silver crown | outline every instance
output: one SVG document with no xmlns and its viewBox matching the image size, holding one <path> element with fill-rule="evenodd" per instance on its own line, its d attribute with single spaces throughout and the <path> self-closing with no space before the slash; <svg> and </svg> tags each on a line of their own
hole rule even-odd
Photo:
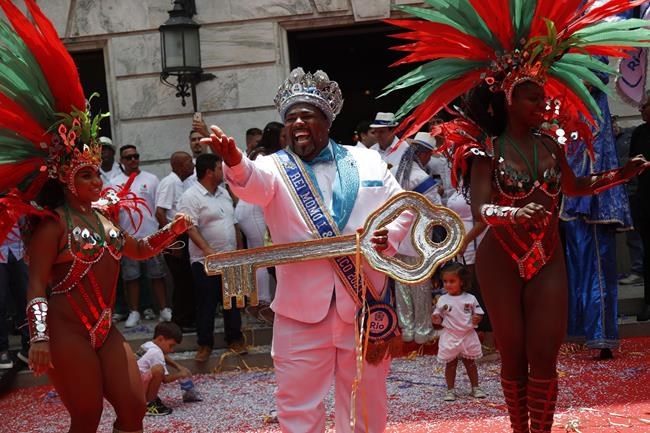
<svg viewBox="0 0 650 433">
<path fill-rule="evenodd" d="M 290 107 L 298 103 L 307 103 L 315 106 L 323 112 L 331 124 L 341 109 L 343 104 L 342 94 L 337 82 L 331 81 L 326 73 L 320 70 L 316 71 L 313 75 L 310 73 L 305 73 L 301 67 L 293 69 L 288 78 L 279 88 L 274 102 L 283 120 Z"/>
</svg>

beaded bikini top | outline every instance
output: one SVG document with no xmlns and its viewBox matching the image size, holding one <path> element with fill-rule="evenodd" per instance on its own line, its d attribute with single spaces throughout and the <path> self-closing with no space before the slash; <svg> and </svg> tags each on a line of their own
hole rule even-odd
<svg viewBox="0 0 650 433">
<path fill-rule="evenodd" d="M 523 199 L 529 196 L 536 190 L 540 190 L 550 197 L 556 197 L 561 191 L 561 170 L 557 164 L 545 170 L 542 175 L 541 179 L 537 179 L 532 172 L 537 171 L 536 162 L 534 167 L 529 166 L 528 171 L 522 170 L 518 170 L 508 164 L 503 157 L 504 151 L 504 140 L 500 140 L 500 153 L 499 157 L 494 159 L 495 163 L 494 173 L 495 177 L 495 184 L 499 192 L 505 199 L 514 200 L 518 200 Z M 555 161 L 557 156 L 546 145 L 543 140 L 539 141 L 550 154 Z M 528 166 L 528 162 L 523 156 L 522 158 Z M 515 144 L 515 148 L 519 153 L 520 151 Z M 535 153 L 538 151 L 535 146 Z"/>
<path fill-rule="evenodd" d="M 65 277 L 52 288 L 51 294 L 65 294 L 73 310 L 83 323 L 89 333 L 92 346 L 97 350 L 102 346 L 111 328 L 112 314 L 112 309 L 115 299 L 115 286 L 112 287 L 110 298 L 107 304 L 101 292 L 101 288 L 92 270 L 92 266 L 100 260 L 106 251 L 117 261 L 121 259 L 125 238 L 121 231 L 111 227 L 107 233 L 97 211 L 93 210 L 93 216 L 95 217 L 96 227 L 85 219 L 83 215 L 78 215 L 89 227 L 83 228 L 73 225 L 69 207 L 65 204 L 64 211 L 68 233 L 67 248 L 74 259 Z M 87 308 L 90 312 L 90 317 L 84 313 L 71 293 L 75 287 L 80 294 Z M 81 281 L 86 277 L 95 298 L 94 303 Z"/>
<path fill-rule="evenodd" d="M 524 234 L 521 230 L 517 231 L 513 226 L 507 225 L 492 228 L 493 233 L 504 249 L 513 259 L 517 263 L 519 274 L 525 281 L 532 279 L 543 267 L 553 255 L 557 242 L 555 226 L 557 225 L 559 196 L 561 189 L 561 170 L 557 164 L 545 170 L 540 179 L 536 179 L 537 161 L 532 166 L 514 143 L 514 147 L 522 157 L 528 167 L 528 171 L 518 170 L 507 164 L 503 157 L 504 151 L 504 140 L 500 141 L 499 157 L 493 157 L 494 165 L 494 182 L 497 191 L 494 195 L 494 203 L 501 205 L 513 206 L 517 200 L 527 198 L 537 190 L 541 191 L 552 199 L 551 217 L 544 227 L 530 227 Z M 550 152 L 554 160 L 557 160 L 556 156 L 541 139 L 539 142 Z"/>
<path fill-rule="evenodd" d="M 117 260 L 121 259 L 121 253 L 124 243 L 124 237 L 121 232 L 112 227 L 108 231 L 108 236 L 105 238 L 106 233 L 100 219 L 94 210 L 95 217 L 99 225 L 99 233 L 90 230 L 86 228 L 75 227 L 71 229 L 71 224 L 68 224 L 69 235 L 68 236 L 68 248 L 73 258 L 87 264 L 91 264 L 97 262 L 103 255 L 105 251 L 109 252 L 111 256 Z"/>
</svg>

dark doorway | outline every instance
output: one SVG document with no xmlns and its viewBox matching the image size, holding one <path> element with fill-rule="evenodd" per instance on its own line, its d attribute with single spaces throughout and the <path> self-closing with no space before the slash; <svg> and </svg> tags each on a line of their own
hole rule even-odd
<svg viewBox="0 0 650 433">
<path fill-rule="evenodd" d="M 100 112 L 105 113 L 109 112 L 108 94 L 106 80 L 106 75 L 104 59 L 104 55 L 102 50 L 87 51 L 71 52 L 72 57 L 78 69 L 82 86 L 86 97 L 89 98 L 95 91 L 99 96 L 94 97 L 91 102 L 91 113 L 97 116 Z M 110 117 L 102 120 L 100 124 L 101 129 L 98 135 L 103 136 L 111 137 L 111 126 Z"/>
<path fill-rule="evenodd" d="M 331 137 L 339 143 L 351 144 L 351 138 L 355 127 L 361 120 L 373 120 L 376 112 L 396 112 L 413 90 L 392 93 L 380 99 L 376 99 L 385 86 L 415 67 L 411 65 L 388 67 L 405 54 L 389 48 L 405 42 L 388 37 L 404 30 L 383 23 L 375 24 L 354 25 L 350 27 L 289 32 L 288 37 L 291 69 L 300 66 L 307 72 L 313 72 L 319 69 L 324 70 L 332 80 L 337 81 L 342 90 L 344 101 L 344 105 L 331 130 Z"/>
</svg>

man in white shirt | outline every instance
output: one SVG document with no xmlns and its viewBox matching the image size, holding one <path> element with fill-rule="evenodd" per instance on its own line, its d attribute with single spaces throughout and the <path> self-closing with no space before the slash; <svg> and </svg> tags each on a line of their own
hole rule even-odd
<svg viewBox="0 0 650 433">
<path fill-rule="evenodd" d="M 328 130 L 343 104 L 339 86 L 320 70 L 311 75 L 296 67 L 278 91 L 275 101 L 285 125 L 289 149 L 251 161 L 238 149 L 233 139 L 214 125 L 208 142 L 214 152 L 223 156 L 225 177 L 232 191 L 240 198 L 262 207 L 274 243 L 280 244 L 331 236 L 335 233 L 350 234 L 362 225 L 369 214 L 401 189 L 377 153 L 361 148 L 339 145 L 329 139 Z M 355 267 L 349 256 L 342 261 L 322 259 L 276 266 L 278 286 L 271 306 L 275 313 L 272 349 L 277 385 L 276 400 L 280 427 L 284 433 L 321 433 L 325 431 L 326 415 L 324 401 L 334 380 L 336 432 L 350 433 L 351 395 L 356 370 L 355 333 L 358 326 L 355 318 L 358 311 L 359 293 L 350 286 L 348 276 L 339 276 Z M 387 403 L 386 382 L 390 361 L 382 355 L 364 364 L 354 408 L 356 415 L 356 431 L 383 432 L 386 425 Z M 377 230 L 371 235 L 375 248 L 391 255 L 406 234 L 409 221 L 398 217 L 387 229 Z M 368 290 L 383 300 L 388 293 L 385 276 L 366 265 L 364 269 L 366 283 L 377 289 Z M 395 312 L 384 302 L 381 313 L 396 324 Z M 389 334 L 373 335 L 389 344 L 391 338 L 398 338 L 391 330 Z M 370 414 L 365 425 L 364 413 Z M 369 303 L 374 295 L 368 294 Z"/>
<path fill-rule="evenodd" d="M 137 239 L 145 238 L 158 230 L 159 224 L 154 215 L 156 207 L 156 194 L 159 183 L 158 178 L 153 174 L 139 169 L 140 156 L 135 145 L 125 145 L 120 148 L 121 162 L 124 168 L 124 172 L 113 179 L 111 184 L 122 187 L 133 173 L 135 178 L 130 188 L 131 192 L 144 199 L 149 210 L 144 210 L 141 217 L 132 213 L 133 221 L 124 209 L 120 214 L 120 224 L 122 229 Z M 145 265 L 147 276 L 150 280 L 152 288 L 160 309 L 160 320 L 170 321 L 172 314 L 171 309 L 167 307 L 166 296 L 165 273 L 164 260 L 160 254 L 142 262 L 125 257 L 121 259 L 122 278 L 125 286 L 127 301 L 130 311 L 125 325 L 127 328 L 134 327 L 139 323 L 140 319 L 139 307 L 141 264 Z"/>
<path fill-rule="evenodd" d="M 194 298 L 193 278 L 190 266 L 187 234 L 183 234 L 177 238 L 183 245 L 170 250 L 164 256 L 173 281 L 174 289 L 172 295 L 172 301 L 173 309 L 172 320 L 185 331 L 189 331 L 194 328 L 196 304 Z M 194 173 L 194 165 L 191 155 L 186 152 L 181 151 L 172 153 L 170 160 L 172 172 L 161 180 L 156 195 L 156 215 L 160 229 L 173 220 L 178 210 L 178 203 L 181 196 L 188 186 L 185 181 Z"/>
<path fill-rule="evenodd" d="M 357 125 L 356 130 L 358 134 L 359 140 L 356 144 L 357 147 L 364 147 L 369 149 L 378 142 L 375 135 L 375 129 L 370 127 L 371 122 L 364 120 Z"/>
<path fill-rule="evenodd" d="M 196 158 L 202 154 L 208 153 L 208 146 L 200 142 L 202 138 L 208 135 L 207 126 L 202 119 L 193 119 L 192 124 L 192 128 L 189 134 L 189 146 L 192 156 L 192 161 L 194 165 L 196 162 Z M 184 186 L 184 190 L 186 190 L 197 183 L 196 169 L 188 178 L 183 181 Z"/>
<path fill-rule="evenodd" d="M 246 153 L 249 154 L 254 148 L 258 146 L 263 135 L 263 131 L 258 128 L 249 128 L 246 132 Z"/>
<path fill-rule="evenodd" d="M 374 120 L 370 126 L 373 130 L 377 143 L 370 147 L 371 150 L 376 150 L 387 164 L 393 175 L 395 175 L 402 156 L 408 148 L 406 141 L 401 141 L 395 134 L 395 129 L 398 125 L 394 113 L 386 112 L 378 112 Z"/>
<path fill-rule="evenodd" d="M 24 246 L 18 224 L 16 224 L 8 235 L 6 240 L 0 246 L 0 369 L 10 369 L 14 366 L 9 353 L 9 331 L 7 327 L 8 300 L 12 298 L 15 306 L 15 323 L 20 326 L 22 348 L 18 353 L 19 359 L 27 364 L 29 348 L 29 333 L 25 315 L 28 278 L 28 270 L 24 260 Z"/>
<path fill-rule="evenodd" d="M 100 176 L 105 187 L 110 186 L 113 178 L 122 173 L 121 167 L 115 160 L 115 148 L 112 144 L 112 140 L 108 137 L 103 136 L 98 139 L 102 145 L 101 154 L 102 162 L 100 168 Z"/>
<path fill-rule="evenodd" d="M 223 180 L 222 163 L 220 156 L 212 154 L 201 154 L 196 161 L 196 170 L 198 183 L 188 189 L 181 197 L 178 207 L 179 211 L 191 217 L 197 223 L 188 232 L 190 239 L 189 252 L 196 293 L 197 308 L 196 313 L 198 351 L 195 359 L 198 363 L 207 361 L 214 345 L 214 322 L 217 303 L 222 302 L 221 275 L 209 276 L 205 274 L 204 261 L 206 256 L 218 252 L 232 251 L 244 247 L 235 217 L 233 202 L 228 192 L 222 184 Z M 230 350 L 242 354 L 246 352 L 243 336 L 241 332 L 241 312 L 235 307 L 223 311 L 225 339 Z"/>
</svg>

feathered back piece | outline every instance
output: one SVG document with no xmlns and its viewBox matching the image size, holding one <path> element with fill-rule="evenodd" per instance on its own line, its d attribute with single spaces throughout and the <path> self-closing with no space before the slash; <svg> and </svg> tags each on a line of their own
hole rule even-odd
<svg viewBox="0 0 650 433">
<path fill-rule="evenodd" d="M 26 203 L 34 199 L 48 178 L 57 178 L 70 186 L 78 169 L 83 166 L 99 166 L 101 162 L 101 144 L 96 140 L 99 120 L 107 115 L 100 115 L 93 119 L 89 113 L 77 70 L 73 60 L 59 38 L 54 27 L 41 11 L 34 0 L 23 0 L 31 18 L 26 17 L 10 0 L 0 0 L 0 5 L 9 22 L 0 19 L 0 243 L 20 216 L 30 213 L 31 208 L 36 214 L 44 211 L 31 206 L 16 206 L 19 201 Z M 11 208 L 13 212 L 4 212 Z"/>
<path fill-rule="evenodd" d="M 409 54 L 395 64 L 426 62 L 387 86 L 385 93 L 416 85 L 422 85 L 398 111 L 397 117 L 404 118 L 398 130 L 406 137 L 415 133 L 448 103 L 484 82 L 494 91 L 504 91 L 508 101 L 516 84 L 531 80 L 544 86 L 548 97 L 563 101 L 574 113 L 583 116 L 586 121 L 595 126 L 594 116 L 600 117 L 600 110 L 589 92 L 588 85 L 607 92 L 607 88 L 594 72 L 615 74 L 615 70 L 591 56 L 602 55 L 625 58 L 631 47 L 650 47 L 650 31 L 645 28 L 647 21 L 636 19 L 610 21 L 606 19 L 645 2 L 640 0 L 424 0 L 431 8 L 400 5 L 394 7 L 415 16 L 420 20 L 388 20 L 389 23 L 410 30 L 395 36 L 410 43 L 394 48 Z"/>
</svg>

